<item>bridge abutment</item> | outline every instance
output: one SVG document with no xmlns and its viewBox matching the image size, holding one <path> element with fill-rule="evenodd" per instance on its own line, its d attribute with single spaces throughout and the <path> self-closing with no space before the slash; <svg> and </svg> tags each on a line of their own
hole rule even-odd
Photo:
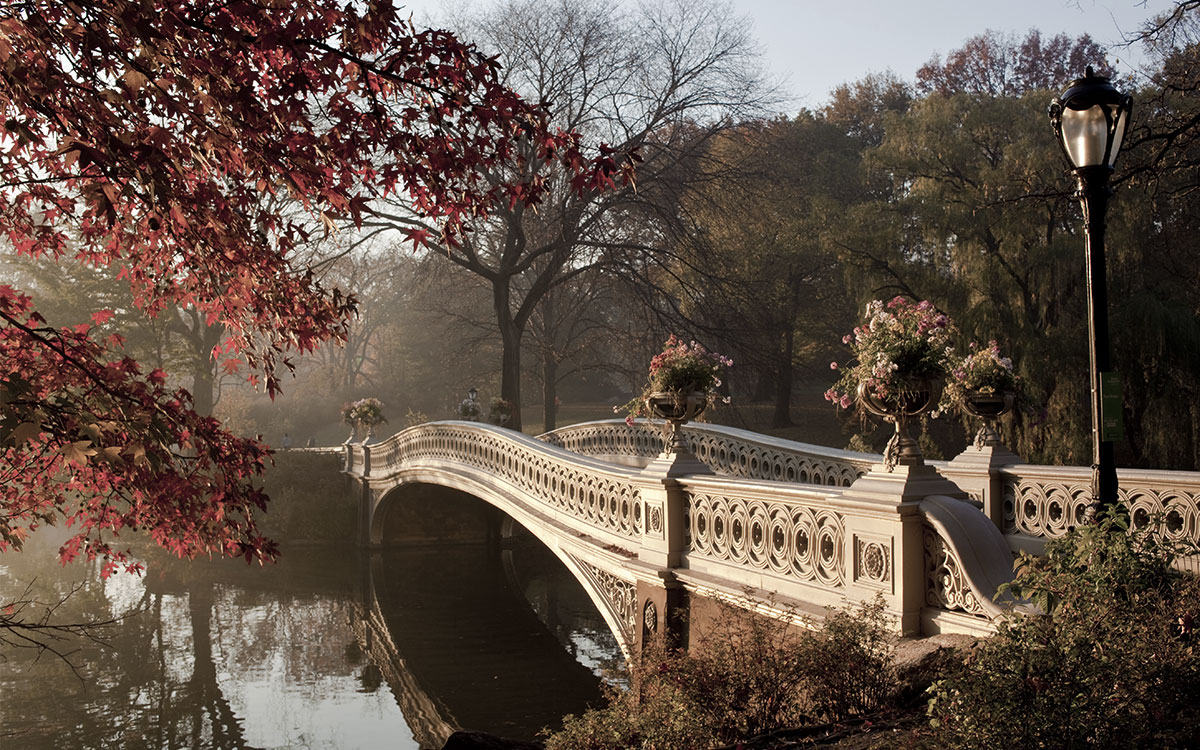
<svg viewBox="0 0 1200 750">
<path fill-rule="evenodd" d="M 662 636 L 671 645 L 687 647 L 688 598 L 683 587 L 670 572 L 665 571 L 658 581 L 638 580 L 636 587 L 638 607 L 637 616 L 637 637 L 632 649 L 636 654 L 647 644 Z"/>
</svg>

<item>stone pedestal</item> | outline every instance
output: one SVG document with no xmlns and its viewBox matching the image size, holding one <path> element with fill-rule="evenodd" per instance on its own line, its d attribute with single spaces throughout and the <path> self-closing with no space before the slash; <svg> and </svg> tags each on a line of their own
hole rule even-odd
<svg viewBox="0 0 1200 750">
<path fill-rule="evenodd" d="M 1003 479 L 999 471 L 1006 466 L 1022 463 L 1022 459 L 1002 444 L 995 442 L 977 446 L 969 446 L 943 468 L 943 474 L 966 492 L 970 498 L 1000 530 L 1004 530 L 1004 503 Z"/>
<path fill-rule="evenodd" d="M 690 475 L 712 475 L 712 471 L 695 457 L 683 438 L 669 442 L 665 450 L 642 470 L 641 476 L 645 481 L 641 488 L 643 511 L 642 538 L 638 556 L 640 561 L 657 569 L 657 581 L 639 580 L 637 586 L 638 608 L 637 649 L 654 637 L 665 636 L 675 645 L 685 646 L 686 594 L 672 570 L 679 567 L 686 540 L 686 495 L 677 478 Z"/>
<path fill-rule="evenodd" d="M 681 449 L 674 450 L 670 447 L 644 468 L 640 475 L 647 480 L 642 489 L 643 515 L 643 531 L 639 559 L 656 567 L 666 569 L 678 567 L 685 542 L 685 494 L 675 477 L 713 473 L 707 466 L 700 462 L 684 444 Z"/>
<path fill-rule="evenodd" d="M 846 511 L 845 558 L 848 564 L 846 588 L 848 599 L 867 600 L 881 594 L 902 635 L 920 634 L 922 608 L 926 606 L 925 554 L 923 537 L 924 520 L 918 505 L 928 496 L 943 496 L 966 501 L 965 492 L 920 460 L 902 462 L 890 471 L 879 463 L 848 488 L 844 496 Z"/>
</svg>

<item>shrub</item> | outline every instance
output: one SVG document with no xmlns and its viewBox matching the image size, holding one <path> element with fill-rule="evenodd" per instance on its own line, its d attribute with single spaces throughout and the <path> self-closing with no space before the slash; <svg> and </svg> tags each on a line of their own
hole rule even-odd
<svg viewBox="0 0 1200 750">
<path fill-rule="evenodd" d="M 810 710 L 818 717 L 833 721 L 871 712 L 885 704 L 891 698 L 895 685 L 895 673 L 892 660 L 894 636 L 890 628 L 883 599 L 878 599 L 855 610 L 840 610 L 832 612 L 825 622 L 819 635 L 806 649 L 809 662 L 805 669 Z"/>
<path fill-rule="evenodd" d="M 833 611 L 818 629 L 798 630 L 781 621 L 754 615 L 744 609 L 725 605 L 699 645 L 690 653 L 659 643 L 648 645 L 630 668 L 631 689 L 610 688 L 609 706 L 565 718 L 563 731 L 548 737 L 547 750 L 667 749 L 716 747 L 781 729 L 837 720 L 878 709 L 893 691 L 892 639 L 881 599 L 855 608 Z"/>
<path fill-rule="evenodd" d="M 851 435 L 845 448 L 847 450 L 868 453 L 873 453 L 877 452 L 872 446 L 868 437 L 860 433 Z"/>
<path fill-rule="evenodd" d="M 508 400 L 497 397 L 492 397 L 489 407 L 488 418 L 489 423 L 501 426 L 507 423 L 512 414 L 512 405 Z"/>
<path fill-rule="evenodd" d="M 1022 557 L 1011 592 L 1036 604 L 1042 613 L 1011 614 L 1001 622 L 996 635 L 980 643 L 960 666 L 930 688 L 929 717 L 944 742 L 955 747 L 1057 748 L 1088 747 L 1131 747 L 1181 748 L 1200 746 L 1200 656 L 1195 626 L 1200 610 L 1200 582 L 1170 567 L 1179 550 L 1146 531 L 1130 533 L 1121 517 L 1109 517 L 1049 543 L 1043 558 Z"/>
</svg>

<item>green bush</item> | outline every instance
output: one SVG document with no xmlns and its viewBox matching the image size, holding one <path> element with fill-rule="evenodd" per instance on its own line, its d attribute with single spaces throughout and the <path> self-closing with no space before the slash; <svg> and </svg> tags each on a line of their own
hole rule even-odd
<svg viewBox="0 0 1200 750">
<path fill-rule="evenodd" d="M 849 439 L 845 449 L 850 451 L 854 451 L 868 453 L 876 452 L 867 437 L 861 433 L 852 434 Z"/>
<path fill-rule="evenodd" d="M 630 668 L 629 689 L 610 688 L 609 706 L 565 718 L 562 731 L 547 738 L 547 750 L 602 750 L 633 748 L 656 750 L 716 747 L 776 730 L 833 721 L 877 709 L 893 692 L 892 639 L 882 599 L 855 608 L 831 612 L 819 628 L 799 630 L 780 621 L 751 614 L 744 609 L 725 605 L 698 646 L 689 653 L 660 643 L 649 644 Z"/>
<path fill-rule="evenodd" d="M 274 455 L 274 466 L 269 467 L 264 478 L 264 487 L 271 499 L 261 523 L 262 532 L 281 544 L 298 543 L 349 543 L 355 540 L 358 505 L 356 496 L 346 476 L 340 473 L 343 458 L 339 452 L 280 451 Z"/>
<path fill-rule="evenodd" d="M 930 688 L 929 718 L 943 741 L 952 747 L 1057 748 L 1094 747 L 1119 748 L 1200 748 L 1200 651 L 1195 626 L 1200 610 L 1200 585 L 1195 576 L 1181 574 L 1170 566 L 1180 550 L 1146 532 L 1129 533 L 1121 517 L 1110 517 L 1049 543 L 1043 558 L 1023 556 L 1010 591 L 1018 598 L 1033 602 L 1042 612 L 1009 614 L 1000 624 L 996 635 L 980 643 L 958 668 Z"/>
</svg>

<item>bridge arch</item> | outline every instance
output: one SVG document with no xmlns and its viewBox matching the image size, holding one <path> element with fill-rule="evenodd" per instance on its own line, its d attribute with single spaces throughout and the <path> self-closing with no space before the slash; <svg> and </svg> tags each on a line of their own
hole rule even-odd
<svg viewBox="0 0 1200 750">
<path fill-rule="evenodd" d="M 637 578 L 632 574 L 618 575 L 634 553 L 568 529 L 551 514 L 533 507 L 527 498 L 496 481 L 494 475 L 461 465 L 455 466 L 425 467 L 408 466 L 390 473 L 384 480 L 370 484 L 372 499 L 369 517 L 369 541 L 372 546 L 382 546 L 387 538 L 388 517 L 403 500 L 404 494 L 416 487 L 433 486 L 448 489 L 498 511 L 491 533 L 504 535 L 503 524 L 517 524 L 550 550 L 580 584 L 613 634 L 626 658 L 631 656 L 636 645 L 637 621 Z M 461 517 L 461 508 L 456 508 L 456 516 Z"/>
<path fill-rule="evenodd" d="M 672 615 L 712 599 L 735 600 L 772 616 L 787 618 L 796 611 L 820 618 L 825 610 L 882 595 L 900 633 L 945 632 L 984 633 L 994 629 L 993 584 L 1012 576 L 1005 538 L 961 489 L 920 459 L 894 468 L 871 462 L 871 456 L 758 438 L 751 440 L 726 428 L 714 429 L 708 457 L 725 455 L 730 465 L 704 466 L 686 451 L 647 458 L 648 442 L 603 422 L 546 436 L 546 441 L 485 424 L 439 421 L 410 428 L 374 445 L 348 444 L 344 471 L 361 484 L 360 542 L 368 544 L 381 542 L 381 503 L 397 487 L 423 483 L 450 487 L 484 501 L 513 518 L 558 557 L 581 584 L 628 655 L 647 632 L 668 632 L 687 638 L 689 625 Z M 794 462 L 796 475 L 809 477 L 809 482 L 785 481 Z M 593 452 L 593 456 L 567 450 L 567 445 Z M 989 554 L 975 554 L 982 541 Z M 947 504 L 923 500 L 948 497 Z"/>
</svg>

